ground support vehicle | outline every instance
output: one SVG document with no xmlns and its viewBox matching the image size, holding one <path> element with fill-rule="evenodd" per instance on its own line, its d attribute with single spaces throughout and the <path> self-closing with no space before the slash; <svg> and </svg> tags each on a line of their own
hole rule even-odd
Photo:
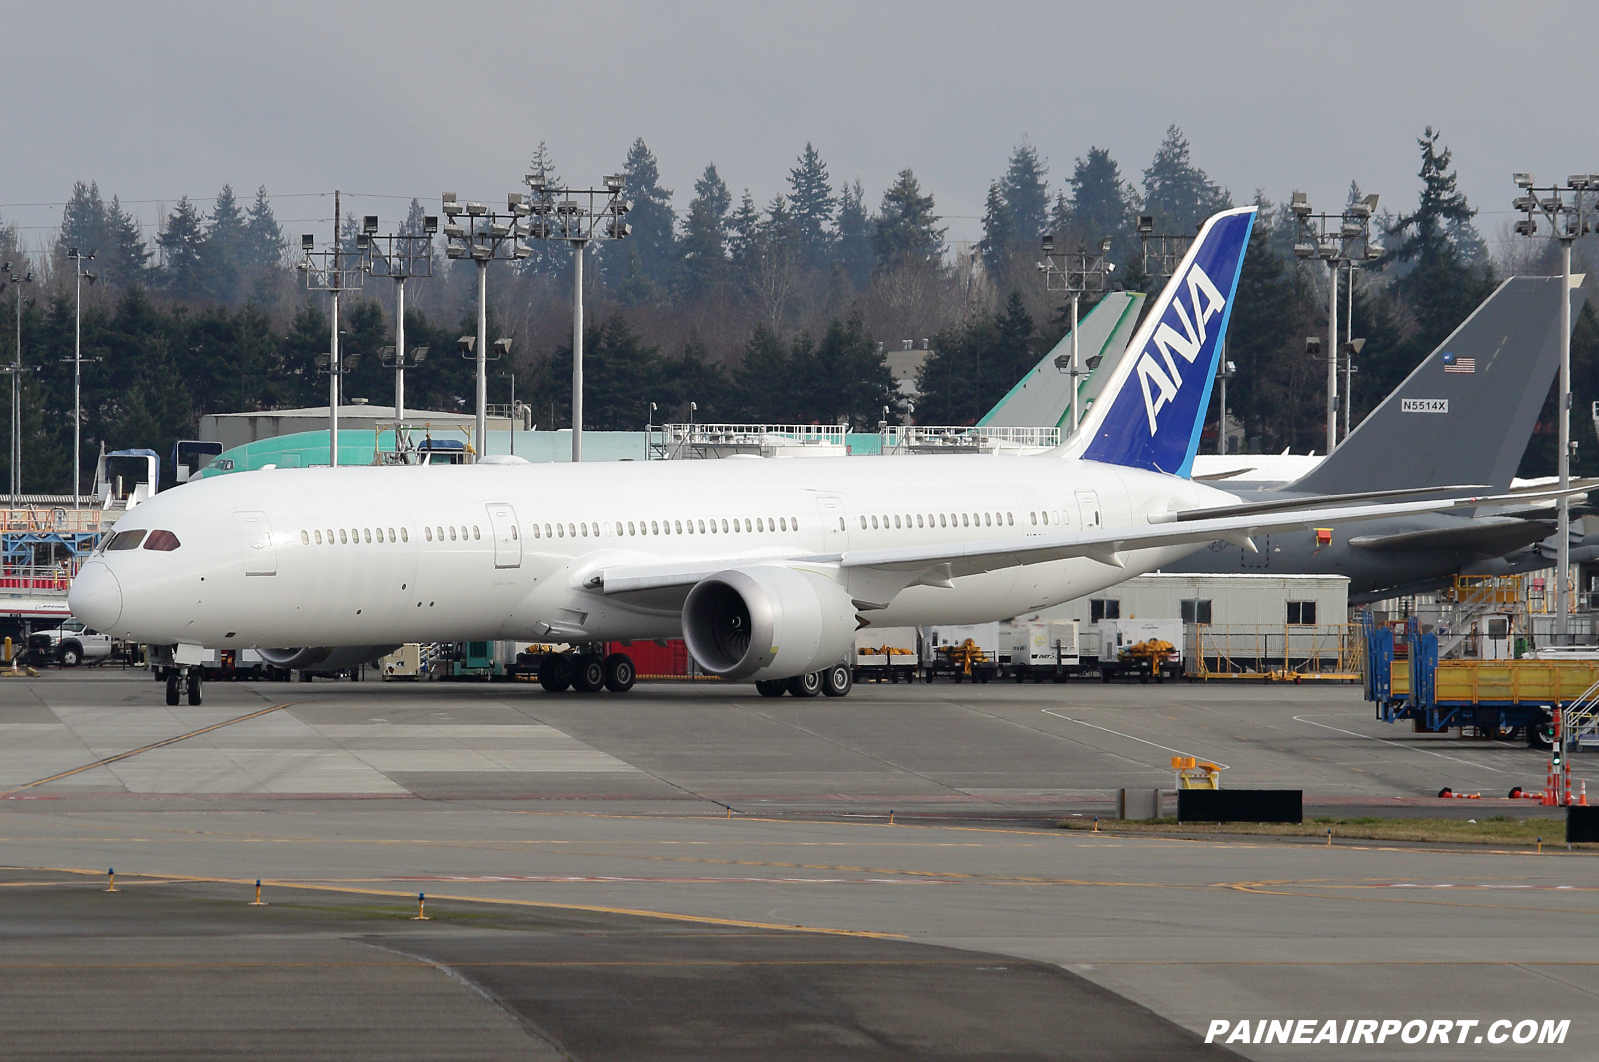
<svg viewBox="0 0 1599 1062">
<path fill-rule="evenodd" d="M 1009 627 L 1009 651 L 1006 666 L 1007 673 L 1018 683 L 1030 680 L 1064 682 L 1074 673 L 1080 673 L 1081 663 L 1078 621 L 1017 621 Z"/>
<path fill-rule="evenodd" d="M 1507 741 L 1523 735 L 1529 747 L 1548 748 L 1553 732 L 1553 710 L 1575 704 L 1599 682 L 1599 659 L 1439 660 L 1437 635 L 1422 632 L 1418 619 L 1410 618 L 1403 643 L 1397 645 L 1393 630 L 1374 621 L 1369 611 L 1360 614 L 1365 649 L 1362 679 L 1366 699 L 1374 704 L 1376 718 L 1386 722 L 1411 721 L 1416 732 L 1440 732 L 1455 728 L 1474 728 L 1478 736 Z"/>
<path fill-rule="evenodd" d="M 916 627 L 868 627 L 858 632 L 856 639 L 855 677 L 857 681 L 911 682 L 917 677 L 919 664 L 919 633 Z"/>
<path fill-rule="evenodd" d="M 87 662 L 98 662 L 111 658 L 114 647 L 112 637 L 96 631 L 75 620 L 71 620 L 54 629 L 34 632 L 28 639 L 29 662 L 56 662 L 68 668 Z"/>
<path fill-rule="evenodd" d="M 1108 683 L 1118 676 L 1136 677 L 1140 683 L 1180 678 L 1183 674 L 1182 647 L 1185 643 L 1182 620 L 1129 620 L 1102 621 L 1100 651 L 1098 665 L 1102 681 Z"/>
</svg>

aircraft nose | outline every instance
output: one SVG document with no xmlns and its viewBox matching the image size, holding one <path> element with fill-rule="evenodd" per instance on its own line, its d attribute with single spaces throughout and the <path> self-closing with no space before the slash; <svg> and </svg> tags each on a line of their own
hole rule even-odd
<svg viewBox="0 0 1599 1062">
<path fill-rule="evenodd" d="M 74 579 L 69 590 L 68 603 L 73 616 L 91 628 L 104 631 L 114 626 L 121 615 L 123 602 L 120 584 L 108 566 L 101 560 L 91 560 L 84 565 Z"/>
</svg>

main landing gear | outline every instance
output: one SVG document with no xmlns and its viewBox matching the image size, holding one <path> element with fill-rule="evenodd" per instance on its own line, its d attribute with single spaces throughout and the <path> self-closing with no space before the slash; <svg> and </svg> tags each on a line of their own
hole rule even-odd
<svg viewBox="0 0 1599 1062">
<path fill-rule="evenodd" d="M 180 667 L 168 669 L 166 675 L 166 703 L 170 706 L 177 706 L 186 688 L 188 704 L 192 706 L 200 706 L 202 702 L 201 672 L 199 668 Z"/>
<path fill-rule="evenodd" d="M 757 691 L 764 697 L 781 697 L 785 692 L 799 698 L 811 698 L 821 694 L 830 697 L 842 697 L 848 695 L 853 687 L 853 670 L 848 664 L 841 662 L 821 671 L 809 673 L 784 680 L 762 680 L 755 683 Z"/>
<path fill-rule="evenodd" d="M 581 693 L 597 693 L 603 689 L 615 693 L 625 693 L 632 689 L 636 681 L 636 669 L 631 657 L 624 653 L 617 652 L 605 655 L 596 652 L 546 653 L 539 661 L 537 675 L 539 683 L 546 691 L 554 693 L 571 689 Z"/>
</svg>

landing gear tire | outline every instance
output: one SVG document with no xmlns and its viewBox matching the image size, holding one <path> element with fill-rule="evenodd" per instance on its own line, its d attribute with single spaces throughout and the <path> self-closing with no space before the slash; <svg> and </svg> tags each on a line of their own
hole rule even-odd
<svg viewBox="0 0 1599 1062">
<path fill-rule="evenodd" d="M 1552 719 L 1544 719 L 1535 724 L 1526 725 L 1526 741 L 1529 748 L 1540 750 L 1548 750 L 1552 748 L 1554 735 Z"/>
<path fill-rule="evenodd" d="M 569 665 L 564 657 L 553 655 L 546 655 L 541 660 L 538 670 L 538 680 L 543 689 L 552 693 L 558 693 L 567 690 L 572 685 Z"/>
<path fill-rule="evenodd" d="M 190 706 L 200 706 L 202 702 L 201 675 L 197 672 L 189 675 L 187 681 L 187 701 Z"/>
<path fill-rule="evenodd" d="M 782 696 L 788 689 L 787 682 L 783 680 L 760 680 L 755 683 L 756 690 L 761 696 L 774 698 Z"/>
<path fill-rule="evenodd" d="M 170 706 L 177 706 L 180 702 L 181 687 L 179 675 L 174 672 L 168 674 L 166 678 L 166 703 Z"/>
<path fill-rule="evenodd" d="M 848 664 L 839 663 L 820 672 L 822 688 L 822 693 L 829 697 L 842 697 L 849 694 L 853 686 L 853 672 Z"/>
<path fill-rule="evenodd" d="M 786 685 L 791 695 L 800 698 L 814 698 L 822 692 L 823 682 L 821 672 L 812 672 L 788 679 Z"/>
<path fill-rule="evenodd" d="M 633 661 L 626 653 L 612 653 L 603 660 L 605 689 L 615 693 L 626 693 L 632 688 L 636 680 L 636 671 Z"/>
<path fill-rule="evenodd" d="M 596 693 L 605 687 L 606 669 L 602 658 L 595 656 L 584 656 L 579 658 L 573 670 L 572 686 L 579 693 Z"/>
</svg>

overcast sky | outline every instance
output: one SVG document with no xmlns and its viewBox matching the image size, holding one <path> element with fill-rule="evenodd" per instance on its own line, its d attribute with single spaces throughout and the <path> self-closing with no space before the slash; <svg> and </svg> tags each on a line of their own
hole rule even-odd
<svg viewBox="0 0 1599 1062">
<path fill-rule="evenodd" d="M 6 0 L 8 100 L 0 124 L 6 163 L 0 175 L 0 215 L 32 243 L 48 235 L 75 180 L 96 180 L 107 199 L 115 192 L 147 223 L 182 194 L 208 202 L 226 181 L 242 196 L 264 183 L 289 234 L 331 217 L 333 188 L 356 194 L 348 208 L 396 219 L 410 195 L 435 208 L 441 191 L 494 200 L 517 188 L 534 144 L 548 140 L 559 173 L 574 186 L 614 170 L 638 135 L 653 149 L 681 214 L 703 165 L 713 160 L 736 197 L 746 185 L 761 202 L 780 192 L 797 152 L 814 141 L 836 181 L 861 179 L 873 207 L 897 170 L 911 166 L 946 217 L 951 240 L 976 239 L 985 190 L 1024 135 L 1049 159 L 1052 190 L 1090 146 L 1104 146 L 1135 181 L 1171 123 L 1188 133 L 1196 162 L 1242 202 L 1260 185 L 1274 200 L 1303 188 L 1317 207 L 1338 207 L 1352 178 L 1396 210 L 1415 204 L 1418 135 L 1428 123 L 1442 129 L 1484 233 L 1492 241 L 1505 219 L 1513 169 L 1557 179 L 1599 166 L 1583 74 L 1599 27 L 1593 6 L 1574 3 L 1095 3 L 457 3 L 45 3 Z"/>
</svg>

